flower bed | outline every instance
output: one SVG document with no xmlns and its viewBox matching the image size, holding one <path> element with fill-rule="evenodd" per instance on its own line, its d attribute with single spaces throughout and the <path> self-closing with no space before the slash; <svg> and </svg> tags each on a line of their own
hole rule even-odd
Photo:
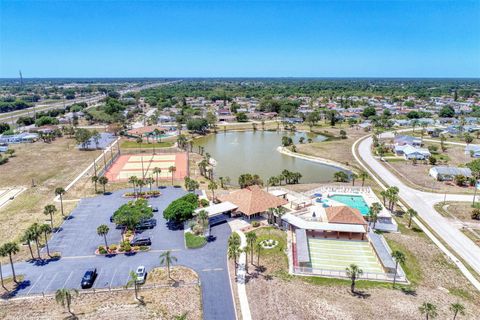
<svg viewBox="0 0 480 320">
<path fill-rule="evenodd" d="M 124 194 L 124 197 L 134 198 L 136 197 L 140 198 L 144 198 L 157 197 L 161 195 L 161 192 L 157 190 L 151 190 L 153 191 L 149 191 L 135 192 L 137 193 L 132 192 L 128 192 Z"/>
<path fill-rule="evenodd" d="M 140 252 L 145 252 L 150 250 L 152 248 L 149 246 L 133 246 L 133 247 L 127 242 L 126 242 L 119 245 L 113 244 L 108 247 L 108 250 L 105 249 L 105 246 L 100 246 L 96 249 L 95 254 L 98 255 L 105 255 L 126 254 Z"/>
<path fill-rule="evenodd" d="M 269 239 L 265 239 L 260 242 L 260 245 L 265 249 L 271 249 L 275 248 L 278 244 L 278 242 L 277 240 Z"/>
</svg>

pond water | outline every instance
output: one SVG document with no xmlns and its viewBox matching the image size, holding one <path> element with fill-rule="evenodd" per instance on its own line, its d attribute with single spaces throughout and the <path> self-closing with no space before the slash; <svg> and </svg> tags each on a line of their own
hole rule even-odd
<svg viewBox="0 0 480 320">
<path fill-rule="evenodd" d="M 232 184 L 238 184 L 238 178 L 240 174 L 246 173 L 257 174 L 266 182 L 269 177 L 279 175 L 285 169 L 296 172 L 300 172 L 302 175 L 301 183 L 324 182 L 332 180 L 333 174 L 338 171 L 343 170 L 332 166 L 320 164 L 282 154 L 275 149 L 281 145 L 283 136 L 287 135 L 291 137 L 295 144 L 298 144 L 300 138 L 304 137 L 306 141 L 309 137 L 315 141 L 322 141 L 326 139 L 325 137 L 301 132 L 290 133 L 282 132 L 258 131 L 247 131 L 243 132 L 231 132 L 219 133 L 200 138 L 195 141 L 195 146 L 202 146 L 217 162 L 214 172 L 215 178 L 229 176 Z"/>
</svg>

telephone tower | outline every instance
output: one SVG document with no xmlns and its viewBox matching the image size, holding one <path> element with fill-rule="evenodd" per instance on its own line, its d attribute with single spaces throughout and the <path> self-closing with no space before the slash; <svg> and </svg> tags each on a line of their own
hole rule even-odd
<svg viewBox="0 0 480 320">
<path fill-rule="evenodd" d="M 23 78 L 21 70 L 19 70 L 19 73 L 21 86 L 23 86 Z"/>
</svg>

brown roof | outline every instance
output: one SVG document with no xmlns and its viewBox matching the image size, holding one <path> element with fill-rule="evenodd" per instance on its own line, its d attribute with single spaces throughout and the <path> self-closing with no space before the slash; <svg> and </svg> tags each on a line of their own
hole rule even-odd
<svg viewBox="0 0 480 320">
<path fill-rule="evenodd" d="M 365 225 L 367 224 L 364 218 L 358 210 L 347 206 L 335 206 L 333 207 L 329 207 L 325 209 L 329 223 L 350 224 L 358 224 Z"/>
<path fill-rule="evenodd" d="M 142 127 L 134 129 L 129 130 L 128 133 L 132 135 L 137 135 L 142 136 L 140 135 L 148 134 L 154 132 L 155 129 L 157 129 L 160 131 L 166 131 L 166 128 L 158 126 L 144 126 L 146 127 Z"/>
<path fill-rule="evenodd" d="M 271 208 L 275 208 L 284 205 L 289 202 L 285 199 L 277 197 L 263 190 L 259 186 L 254 185 L 231 193 L 226 195 L 222 195 L 217 198 L 223 202 L 228 201 L 238 206 L 238 210 L 247 215 L 252 215 L 256 213 L 264 212 Z"/>
</svg>

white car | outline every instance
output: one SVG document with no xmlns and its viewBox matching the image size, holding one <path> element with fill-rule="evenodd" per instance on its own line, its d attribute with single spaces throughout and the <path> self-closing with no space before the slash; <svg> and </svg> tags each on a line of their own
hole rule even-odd
<svg viewBox="0 0 480 320">
<path fill-rule="evenodd" d="M 136 284 L 144 284 L 146 279 L 146 270 L 145 266 L 139 266 L 136 271 L 137 278 L 136 282 L 138 283 Z"/>
</svg>

